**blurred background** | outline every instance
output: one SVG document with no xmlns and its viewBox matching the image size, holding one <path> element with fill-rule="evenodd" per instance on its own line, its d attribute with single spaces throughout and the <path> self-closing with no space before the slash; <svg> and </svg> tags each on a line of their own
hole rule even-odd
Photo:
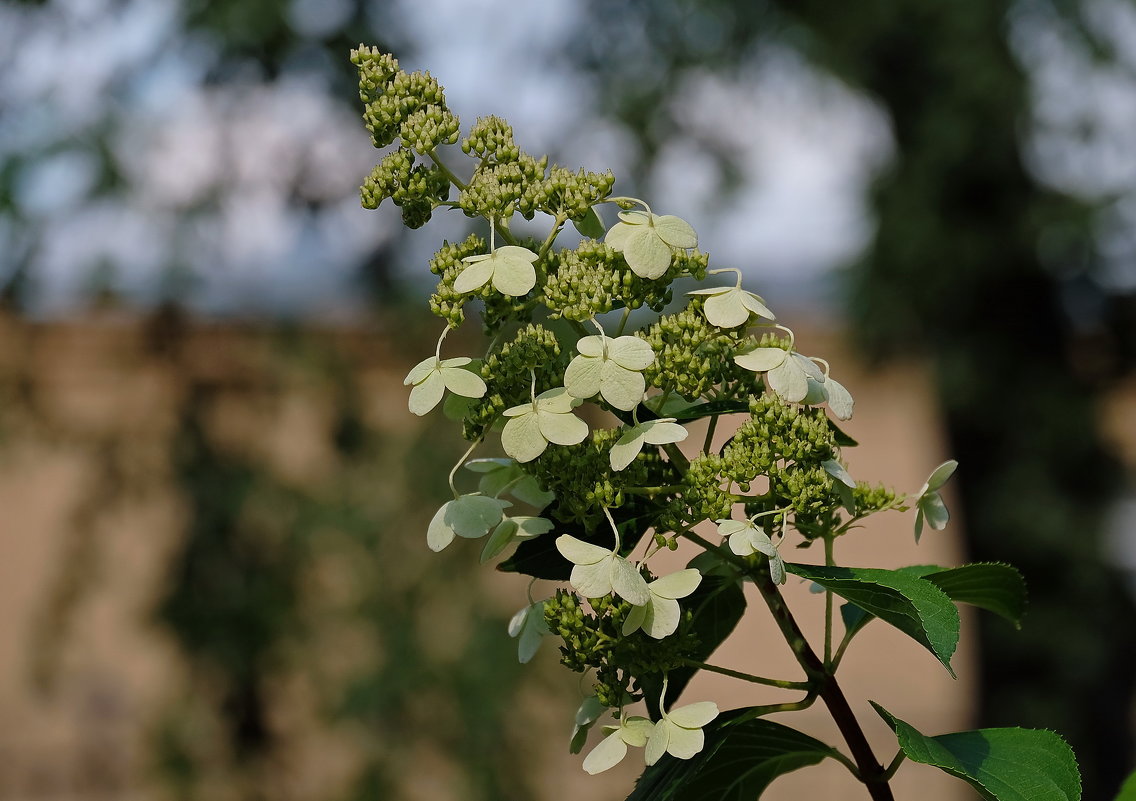
<svg viewBox="0 0 1136 801">
<path fill-rule="evenodd" d="M 504 629 L 526 585 L 477 566 L 468 549 L 429 554 L 423 536 L 461 447 L 456 426 L 408 414 L 402 377 L 428 350 L 441 324 L 427 313 L 427 259 L 443 238 L 464 237 L 466 217 L 438 215 L 423 231 L 405 232 L 394 209 L 362 210 L 356 188 L 377 160 L 363 126 L 348 50 L 362 41 L 392 50 L 406 69 L 430 69 L 466 126 L 489 112 L 509 119 L 523 148 L 569 166 L 616 172 L 617 189 L 691 221 L 716 266 L 737 266 L 858 397 L 853 474 L 913 491 L 942 458 L 957 457 L 952 528 L 913 551 L 908 518 L 870 527 L 850 562 L 891 567 L 924 561 L 1007 560 L 1025 572 L 1032 600 L 1022 631 L 969 617 L 960 684 L 942 680 L 919 651 L 893 675 L 894 637 L 861 642 L 849 696 L 889 699 L 899 683 L 910 707 L 888 706 L 930 733 L 971 726 L 1021 725 L 1059 730 L 1080 756 L 1087 801 L 1108 801 L 1132 766 L 1136 637 L 1136 5 L 1130 0 L 863 0 L 603 2 L 474 0 L 0 0 L 0 799 L 482 799 L 623 798 L 635 768 L 589 780 L 565 747 L 580 689 L 549 643 L 522 669 Z M 757 629 L 726 645 L 739 655 L 762 640 Z M 913 766 L 912 789 L 934 779 Z M 972 798 L 952 784 L 940 798 Z"/>
</svg>

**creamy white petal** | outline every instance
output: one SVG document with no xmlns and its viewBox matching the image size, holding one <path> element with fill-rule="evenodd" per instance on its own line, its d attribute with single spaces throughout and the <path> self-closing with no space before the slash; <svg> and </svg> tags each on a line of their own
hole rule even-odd
<svg viewBox="0 0 1136 801">
<path fill-rule="evenodd" d="M 702 576 L 696 568 L 688 568 L 661 577 L 650 583 L 649 587 L 653 595 L 665 598 L 674 599 L 686 597 L 695 591 L 701 582 Z"/>
<path fill-rule="evenodd" d="M 679 217 L 672 215 L 652 216 L 652 223 L 657 234 L 664 242 L 672 247 L 686 249 L 694 248 L 697 244 L 697 236 L 695 231 L 689 223 Z"/>
<path fill-rule="evenodd" d="M 667 752 L 670 739 L 671 726 L 667 722 L 665 718 L 656 722 L 646 745 L 645 754 L 645 763 L 649 766 L 654 764 Z"/>
<path fill-rule="evenodd" d="M 672 722 L 681 727 L 689 729 L 700 728 L 706 725 L 718 716 L 719 710 L 716 704 L 710 701 L 697 702 L 670 710 L 667 715 Z"/>
<path fill-rule="evenodd" d="M 408 407 L 411 412 L 419 416 L 425 415 L 435 408 L 442 398 L 445 390 L 445 382 L 440 372 L 432 371 L 429 376 L 413 387 L 409 395 Z"/>
<path fill-rule="evenodd" d="M 651 604 L 640 606 L 633 606 L 625 618 L 622 628 L 622 635 L 628 636 L 642 627 L 647 617 Z"/>
<path fill-rule="evenodd" d="M 553 413 L 542 411 L 536 414 L 541 435 L 550 442 L 560 445 L 573 445 L 583 441 L 588 436 L 589 430 L 586 422 L 569 412 L 563 413 Z"/>
<path fill-rule="evenodd" d="M 625 758 L 628 748 L 618 729 L 601 741 L 585 758 L 583 762 L 583 769 L 592 776 L 613 767 Z"/>
<path fill-rule="evenodd" d="M 657 445 L 675 443 L 685 440 L 689 433 L 683 426 L 669 419 L 651 421 L 642 424 L 644 441 L 650 444 Z"/>
<path fill-rule="evenodd" d="M 733 328 L 747 322 L 750 318 L 750 311 L 741 301 L 736 290 L 731 289 L 725 293 L 708 298 L 704 305 L 704 315 L 709 322 L 720 328 Z"/>
<path fill-rule="evenodd" d="M 488 282 L 494 273 L 495 262 L 491 257 L 470 264 L 458 275 L 454 282 L 454 290 L 460 293 L 466 293 L 478 289 Z"/>
<path fill-rule="evenodd" d="M 635 408 L 643 398 L 646 387 L 645 379 L 641 373 L 625 369 L 611 360 L 603 363 L 601 374 L 600 394 L 611 406 L 625 411 L 629 411 Z"/>
<path fill-rule="evenodd" d="M 567 559 L 575 564 L 595 564 L 612 555 L 612 550 L 594 544 L 585 542 L 570 535 L 564 534 L 557 538 L 555 544 L 558 551 Z"/>
<path fill-rule="evenodd" d="M 427 544 L 432 551 L 439 552 L 449 545 L 455 538 L 455 534 L 452 528 L 447 524 L 445 519 L 447 508 L 452 502 L 448 502 L 438 509 L 430 522 L 427 533 Z"/>
<path fill-rule="evenodd" d="M 651 280 L 659 278 L 666 272 L 670 265 L 672 256 L 671 248 L 658 237 L 651 228 L 634 231 L 626 238 L 623 249 L 624 258 L 634 273 L 643 278 Z"/>
<path fill-rule="evenodd" d="M 455 394 L 470 398 L 482 398 L 487 390 L 486 384 L 480 376 L 470 371 L 458 367 L 453 368 L 442 368 L 441 373 L 446 388 Z"/>
<path fill-rule="evenodd" d="M 612 592 L 612 588 L 610 564 L 612 559 L 616 557 L 609 552 L 608 557 L 594 564 L 577 564 L 573 569 L 570 575 L 570 582 L 574 589 L 586 598 L 597 598 L 607 595 Z"/>
<path fill-rule="evenodd" d="M 800 402 L 806 395 L 808 390 L 807 377 L 797 360 L 789 358 L 777 366 L 767 371 L 766 376 L 770 388 L 788 402 Z"/>
<path fill-rule="evenodd" d="M 608 342 L 608 358 L 620 366 L 629 370 L 641 371 L 652 364 L 655 359 L 655 354 L 650 344 L 635 336 L 622 336 Z"/>
<path fill-rule="evenodd" d="M 601 358 L 581 355 L 575 357 L 570 363 L 564 374 L 564 384 L 569 393 L 578 398 L 584 399 L 593 397 L 600 392 L 604 363 Z"/>
<path fill-rule="evenodd" d="M 756 372 L 766 372 L 784 363 L 788 357 L 788 352 L 781 348 L 771 347 L 759 347 L 748 353 L 738 355 L 734 357 L 734 362 L 744 368 Z"/>
<path fill-rule="evenodd" d="M 681 609 L 677 600 L 659 597 L 653 597 L 648 606 L 648 610 L 643 623 L 643 630 L 652 638 L 661 639 L 670 635 L 676 631 L 681 618 Z"/>
<path fill-rule="evenodd" d="M 501 434 L 501 444 L 505 452 L 521 463 L 529 462 L 543 453 L 547 446 L 547 441 L 541 433 L 538 414 L 531 411 L 515 417 L 506 422 Z"/>
<path fill-rule="evenodd" d="M 609 564 L 611 586 L 619 596 L 636 606 L 647 604 L 651 599 L 651 595 L 645 580 L 636 568 L 625 559 L 613 554 Z"/>
<path fill-rule="evenodd" d="M 436 356 L 431 356 L 414 366 L 408 373 L 404 381 L 404 385 L 410 385 L 419 383 L 438 367 L 439 363 Z"/>
</svg>

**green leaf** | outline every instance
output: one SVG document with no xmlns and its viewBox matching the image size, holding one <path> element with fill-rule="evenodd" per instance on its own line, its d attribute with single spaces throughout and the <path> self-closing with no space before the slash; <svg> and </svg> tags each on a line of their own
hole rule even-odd
<svg viewBox="0 0 1136 801">
<path fill-rule="evenodd" d="M 992 612 L 1004 618 L 1018 628 L 1026 607 L 1027 595 L 1024 579 L 1016 568 L 1002 563 L 975 563 L 948 570 L 936 569 L 931 572 L 923 573 L 922 577 L 936 585 L 954 601 L 970 604 Z"/>
<path fill-rule="evenodd" d="M 958 644 L 960 625 L 958 612 L 948 596 L 931 582 L 906 572 L 867 568 L 828 567 L 788 564 L 785 568 L 791 573 L 813 581 L 894 626 L 924 646 L 955 676 L 949 662 Z"/>
<path fill-rule="evenodd" d="M 1060 736 L 1051 731 L 1015 728 L 984 729 L 927 737 L 877 704 L 872 705 L 896 733 L 901 750 L 912 761 L 934 766 L 967 782 L 989 801 L 1080 801 L 1081 781 L 1075 755 Z"/>
<path fill-rule="evenodd" d="M 952 569 L 948 569 L 933 565 L 919 565 L 900 568 L 896 571 L 925 579 L 936 585 L 955 603 L 966 603 L 993 612 L 1020 628 L 1020 619 L 1024 613 L 1027 597 L 1025 583 L 1020 573 L 1011 566 L 999 563 L 976 563 Z M 841 605 L 840 612 L 847 636 L 853 636 L 875 617 L 851 602 Z"/>
<path fill-rule="evenodd" d="M 739 720 L 747 710 L 737 709 L 723 714 L 705 728 L 705 745 L 692 759 L 682 760 L 666 755 L 642 774 L 627 801 L 754 801 L 777 777 L 798 769 L 819 763 L 835 753 L 831 747 L 792 728 L 760 718 Z"/>
<path fill-rule="evenodd" d="M 688 656 L 695 661 L 706 661 L 722 642 L 728 637 L 744 614 L 746 603 L 744 594 L 737 577 L 704 573 L 698 588 L 683 601 L 683 609 L 690 611 L 692 616 L 691 629 L 697 638 L 697 648 Z M 669 671 L 666 703 L 669 707 L 677 699 L 697 669 L 692 667 L 680 667 Z M 650 716 L 655 720 L 659 719 L 658 701 L 662 688 L 662 678 L 659 673 L 643 677 L 642 682 Z M 693 560 L 690 567 L 695 567 Z"/>
<path fill-rule="evenodd" d="M 580 234 L 584 237 L 598 240 L 602 238 L 606 230 L 603 222 L 596 211 L 595 207 L 591 207 L 580 220 L 572 220 L 574 226 Z"/>
<path fill-rule="evenodd" d="M 1134 772 L 1125 781 L 1114 801 L 1136 801 L 1136 772 Z"/>
<path fill-rule="evenodd" d="M 684 408 L 672 409 L 668 407 L 668 416 L 678 421 L 685 421 L 723 415 L 748 412 L 749 408 L 748 401 L 723 400 L 689 405 Z"/>
</svg>

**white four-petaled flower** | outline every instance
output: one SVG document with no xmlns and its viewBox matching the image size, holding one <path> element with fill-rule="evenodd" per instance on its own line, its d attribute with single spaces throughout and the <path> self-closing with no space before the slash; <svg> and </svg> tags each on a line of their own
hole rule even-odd
<svg viewBox="0 0 1136 801">
<path fill-rule="evenodd" d="M 521 664 L 528 663 L 539 648 L 544 636 L 550 634 L 547 624 L 544 618 L 544 600 L 527 606 L 520 610 L 513 616 L 508 625 L 509 637 L 518 638 L 518 659 Z"/>
<path fill-rule="evenodd" d="M 692 290 L 686 294 L 707 296 L 703 306 L 703 314 L 710 323 L 720 328 L 733 328 L 748 322 L 752 313 L 772 321 L 777 318 L 768 308 L 760 296 L 742 289 L 740 285 L 735 287 L 724 286 Z"/>
<path fill-rule="evenodd" d="M 413 385 L 409 400 L 409 410 L 419 416 L 424 415 L 433 409 L 443 397 L 444 390 L 448 389 L 453 393 L 470 398 L 482 398 L 487 388 L 480 376 L 463 368 L 473 361 L 468 357 L 459 357 L 442 360 L 435 355 L 424 360 L 411 369 L 404 381 L 404 385 Z"/>
<path fill-rule="evenodd" d="M 651 595 L 645 580 L 636 568 L 616 551 L 583 541 L 569 535 L 560 535 L 555 543 L 559 552 L 574 565 L 570 577 L 570 582 L 574 589 L 587 598 L 600 598 L 613 592 L 635 606 L 642 606 L 649 602 Z"/>
<path fill-rule="evenodd" d="M 681 618 L 681 610 L 677 599 L 686 597 L 695 591 L 703 578 L 697 569 L 689 568 L 658 578 L 647 585 L 651 597 L 646 605 L 633 607 L 625 619 L 621 634 L 626 636 L 641 628 L 653 639 L 663 639 L 676 631 Z"/>
<path fill-rule="evenodd" d="M 462 261 L 468 265 L 457 277 L 454 282 L 454 290 L 463 294 L 479 288 L 491 281 L 494 288 L 503 294 L 511 296 L 524 296 L 536 285 L 536 274 L 533 264 L 538 258 L 537 254 L 526 248 L 511 245 L 498 248 L 491 253 L 465 257 Z"/>
<path fill-rule="evenodd" d="M 924 522 L 934 530 L 943 530 L 949 521 L 949 512 L 941 495 L 938 491 L 954 473 L 958 465 L 957 460 L 948 460 L 935 469 L 918 492 L 916 501 L 917 511 L 915 523 L 915 538 L 917 543 L 921 535 Z"/>
<path fill-rule="evenodd" d="M 627 746 L 644 747 L 655 728 L 649 718 L 625 715 L 620 718 L 617 726 L 604 726 L 602 730 L 607 736 L 588 754 L 583 763 L 583 769 L 588 773 L 593 775 L 609 769 L 623 760 L 627 753 Z"/>
<path fill-rule="evenodd" d="M 666 752 L 679 759 L 690 759 L 702 750 L 704 743 L 704 735 L 702 728 L 718 716 L 719 710 L 714 702 L 704 701 L 683 706 L 667 712 L 660 701 L 661 718 L 656 722 L 646 745 L 645 761 L 648 766 L 655 764 Z"/>
<path fill-rule="evenodd" d="M 655 355 L 649 343 L 635 336 L 621 336 L 613 339 L 602 335 L 582 337 L 577 344 L 578 354 L 569 365 L 565 373 L 565 386 L 572 396 L 583 399 L 590 398 L 598 394 L 613 407 L 629 412 L 642 400 L 646 386 L 642 371 L 654 362 Z"/>
<path fill-rule="evenodd" d="M 510 502 L 475 493 L 465 495 L 446 503 L 436 512 L 429 525 L 427 535 L 428 546 L 435 552 L 440 551 L 450 544 L 456 536 L 466 538 L 479 538 L 486 535 L 503 520 L 503 509 L 512 506 Z"/>
<path fill-rule="evenodd" d="M 645 444 L 658 445 L 675 443 L 685 440 L 689 432 L 672 418 L 663 418 L 640 423 L 625 430 L 609 452 L 609 461 L 613 470 L 621 471 L 631 464 L 642 450 Z"/>
<path fill-rule="evenodd" d="M 665 274 L 670 265 L 674 250 L 695 248 L 697 244 L 697 235 L 689 223 L 674 215 L 658 215 L 642 211 L 623 211 L 618 214 L 621 221 L 612 227 L 605 236 L 605 243 L 623 254 L 625 260 L 636 275 L 648 279 L 656 279 Z"/>
<path fill-rule="evenodd" d="M 766 382 L 773 391 L 787 401 L 795 403 L 803 401 L 809 393 L 809 379 L 819 382 L 824 382 L 824 375 L 814 361 L 798 353 L 789 351 L 778 347 L 758 347 L 751 351 L 734 357 L 734 362 L 743 368 L 766 375 Z"/>
<path fill-rule="evenodd" d="M 531 402 L 512 407 L 504 411 L 504 416 L 510 418 L 503 428 L 501 435 L 502 446 L 506 453 L 521 463 L 529 462 L 543 453 L 549 442 L 561 445 L 575 445 L 588 436 L 588 426 L 583 420 L 572 414 L 572 409 L 581 404 L 581 400 L 570 395 L 563 386 L 542 393 L 534 398 Z"/>
<path fill-rule="evenodd" d="M 784 563 L 777 548 L 766 533 L 752 520 L 721 519 L 716 521 L 719 535 L 727 538 L 731 551 L 740 556 L 747 556 L 759 551 L 768 557 L 770 576 L 775 583 L 783 584 L 786 579 Z"/>
</svg>

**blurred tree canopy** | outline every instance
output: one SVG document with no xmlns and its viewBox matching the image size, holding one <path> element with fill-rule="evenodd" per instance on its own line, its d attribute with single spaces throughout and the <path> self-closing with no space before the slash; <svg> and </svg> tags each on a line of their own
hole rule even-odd
<svg viewBox="0 0 1136 801">
<path fill-rule="evenodd" d="M 729 1 L 593 4 L 591 13 L 606 20 L 581 55 L 585 64 L 608 88 L 606 108 L 647 142 L 639 170 L 645 172 L 680 123 L 683 110 L 665 102 L 668 92 L 688 69 L 736 69 L 767 44 L 788 44 L 881 104 L 890 117 L 897 150 L 893 163 L 871 188 L 877 231 L 868 251 L 845 275 L 855 339 L 876 360 L 916 351 L 932 358 L 960 484 L 972 560 L 1006 561 L 1022 568 L 1031 589 L 1030 612 L 1020 636 L 1006 636 L 998 621 L 981 621 L 981 724 L 1051 727 L 1067 735 L 1082 763 L 1087 801 L 1111 798 L 1133 759 L 1131 700 L 1136 671 L 1131 646 L 1136 634 L 1133 601 L 1116 570 L 1102 559 L 1102 521 L 1124 475 L 1101 444 L 1094 415 L 1095 393 L 1132 368 L 1131 295 L 1110 292 L 1095 280 L 1092 206 L 1045 189 L 1023 166 L 1023 127 L 1030 115 L 1029 79 L 1012 54 L 1006 31 L 1016 3 L 895 0 L 734 3 Z M 1102 298 L 1097 319 L 1072 318 L 1067 310 L 1070 290 L 1087 290 Z M 1071 3 L 1060 11 L 1077 23 L 1082 4 Z"/>
</svg>

